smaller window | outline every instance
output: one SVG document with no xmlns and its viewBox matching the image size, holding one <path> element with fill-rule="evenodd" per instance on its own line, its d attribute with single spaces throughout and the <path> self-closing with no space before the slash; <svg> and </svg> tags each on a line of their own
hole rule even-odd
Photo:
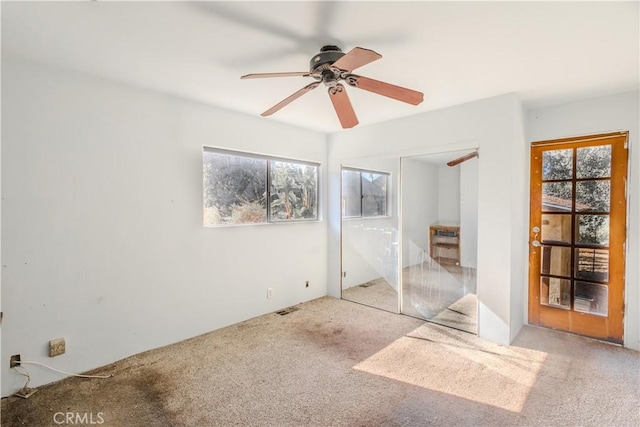
<svg viewBox="0 0 640 427">
<path fill-rule="evenodd" d="M 388 184 L 389 173 L 342 168 L 342 217 L 346 218 L 387 216 Z"/>
</svg>

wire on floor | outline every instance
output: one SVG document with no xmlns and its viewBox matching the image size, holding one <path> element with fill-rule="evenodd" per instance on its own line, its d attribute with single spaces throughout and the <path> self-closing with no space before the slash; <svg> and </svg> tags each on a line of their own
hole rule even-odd
<svg viewBox="0 0 640 427">
<path fill-rule="evenodd" d="M 27 377 L 27 380 L 24 386 L 18 391 L 13 395 L 25 399 L 26 399 L 33 395 L 37 390 L 33 388 L 28 387 L 30 380 L 30 376 L 28 372 L 24 367 L 20 366 L 14 366 L 13 368 L 21 375 Z"/>
<path fill-rule="evenodd" d="M 30 380 L 30 376 L 28 372 L 24 367 L 20 366 L 15 366 L 14 369 L 21 375 L 27 377 L 27 380 L 25 384 L 22 389 L 23 390 L 27 390 Z M 21 371 L 16 368 L 22 368 L 22 371 Z"/>
</svg>

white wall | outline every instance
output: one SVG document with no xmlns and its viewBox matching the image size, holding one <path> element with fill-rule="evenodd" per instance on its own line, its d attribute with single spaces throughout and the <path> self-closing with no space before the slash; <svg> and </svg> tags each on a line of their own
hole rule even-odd
<svg viewBox="0 0 640 427">
<path fill-rule="evenodd" d="M 403 267 L 419 264 L 424 260 L 429 253 L 429 225 L 438 222 L 438 200 L 439 194 L 438 187 L 438 167 L 417 159 L 408 157 L 402 159 L 402 197 Z"/>
<path fill-rule="evenodd" d="M 214 108 L 81 75 L 41 67 L 2 58 L 2 300 L 4 315 L 2 330 L 2 397 L 12 393 L 24 385 L 24 378 L 8 368 L 9 355 L 20 353 L 23 359 L 45 362 L 65 371 L 78 372 L 101 366 L 136 353 L 171 343 L 326 294 L 327 257 L 327 222 L 212 228 L 202 227 L 202 146 L 209 145 L 326 163 L 326 135 Z M 60 379 L 59 375 L 36 366 L 29 367 L 32 387 Z M 47 357 L 48 340 L 65 337 L 67 353 L 52 359 Z M 273 287 L 273 299 L 266 300 L 266 290 Z"/>
<path fill-rule="evenodd" d="M 640 265 L 638 261 L 640 257 L 640 127 L 639 123 L 640 115 L 639 100 L 640 92 L 636 91 L 616 95 L 608 96 L 547 108 L 533 110 L 528 112 L 526 118 L 526 134 L 528 142 L 622 130 L 629 131 L 629 152 L 628 207 L 627 256 L 626 271 L 624 345 L 640 351 Z"/>
<path fill-rule="evenodd" d="M 460 225 L 460 169 L 457 167 L 450 167 L 446 165 L 442 165 L 438 167 L 438 220 L 439 224 L 445 224 Z"/>
<path fill-rule="evenodd" d="M 518 150 L 513 149 L 514 145 L 524 145 L 522 135 L 517 133 L 515 124 L 520 121 L 522 113 L 515 95 L 510 94 L 471 103 L 333 134 L 329 136 L 329 191 L 328 290 L 330 295 L 340 296 L 340 230 L 340 164 L 345 159 L 377 153 L 383 156 L 396 156 L 400 157 L 480 147 L 481 156 L 478 173 L 478 273 L 479 333 L 481 337 L 505 344 L 511 341 L 512 332 L 520 329 L 523 318 L 512 319 L 511 295 L 514 287 L 522 288 L 527 273 L 521 268 L 525 246 L 520 244 L 526 237 L 526 229 L 521 228 L 525 219 L 526 193 L 524 188 L 516 188 L 512 183 L 524 182 L 527 158 Z M 513 208 L 512 199 L 521 199 L 521 206 Z M 516 272 L 514 266 L 520 267 Z"/>
<path fill-rule="evenodd" d="M 477 244 L 478 222 L 477 212 L 478 200 L 478 159 L 474 158 L 464 162 L 459 165 L 460 185 L 459 184 L 460 198 L 460 238 L 461 267 L 477 268 Z"/>
</svg>

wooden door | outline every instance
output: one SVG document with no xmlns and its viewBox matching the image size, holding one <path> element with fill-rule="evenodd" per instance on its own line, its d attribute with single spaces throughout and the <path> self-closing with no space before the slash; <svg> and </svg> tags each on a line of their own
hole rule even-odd
<svg viewBox="0 0 640 427">
<path fill-rule="evenodd" d="M 529 323 L 622 344 L 623 335 L 626 217 L 627 133 L 610 134 L 532 143 L 531 152 L 529 290 Z"/>
</svg>

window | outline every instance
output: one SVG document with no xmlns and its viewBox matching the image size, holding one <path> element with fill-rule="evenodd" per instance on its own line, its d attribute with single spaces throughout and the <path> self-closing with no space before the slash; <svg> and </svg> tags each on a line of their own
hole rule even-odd
<svg viewBox="0 0 640 427">
<path fill-rule="evenodd" d="M 342 218 L 361 217 L 374 217 L 387 215 L 387 190 L 389 174 L 385 173 L 371 171 L 342 168 Z"/>
<path fill-rule="evenodd" d="M 203 196 L 204 226 L 210 226 L 240 224 L 253 224 L 273 222 L 305 221 L 318 219 L 318 164 L 269 157 L 217 149 L 205 148 L 203 155 Z"/>
</svg>

